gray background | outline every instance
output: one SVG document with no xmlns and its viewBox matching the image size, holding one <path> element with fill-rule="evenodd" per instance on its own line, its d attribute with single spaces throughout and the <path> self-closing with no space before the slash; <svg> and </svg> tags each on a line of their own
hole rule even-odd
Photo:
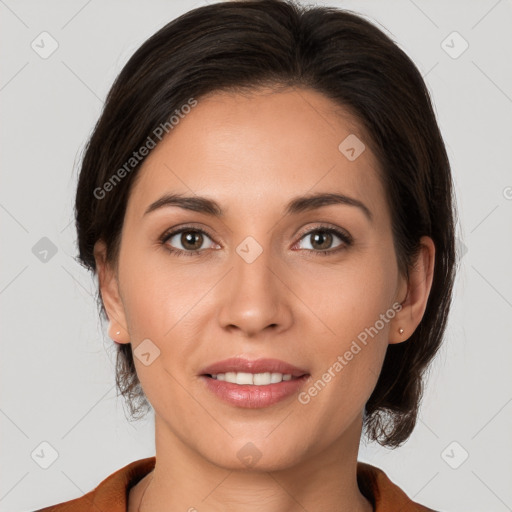
<svg viewBox="0 0 512 512">
<path fill-rule="evenodd" d="M 0 0 L 0 46 L 1 172 L 0 207 L 2 262 L 0 272 L 0 302 L 2 334 L 0 426 L 2 439 L 0 458 L 0 511 L 27 511 L 81 496 L 113 472 L 131 461 L 154 455 L 153 416 L 135 424 L 126 421 L 121 400 L 115 393 L 113 345 L 100 325 L 94 300 L 95 280 L 75 262 L 75 235 L 72 210 L 79 157 L 111 84 L 125 62 L 143 41 L 170 20 L 205 1 L 28 1 Z M 392 452 L 376 445 L 362 446 L 360 458 L 380 467 L 414 499 L 440 511 L 512 511 L 512 342 L 512 154 L 512 2 L 503 0 L 461 1 L 379 0 L 318 2 L 355 10 L 377 24 L 407 52 L 420 69 L 431 92 L 452 165 L 459 209 L 458 243 L 461 259 L 452 312 L 444 346 L 433 366 L 416 430 L 404 446 Z M 51 50 L 52 38 L 59 46 L 47 59 L 40 54 Z M 41 442 L 49 443 L 59 456 L 50 466 L 52 449 Z M 460 54 L 466 40 L 470 47 Z"/>
</svg>

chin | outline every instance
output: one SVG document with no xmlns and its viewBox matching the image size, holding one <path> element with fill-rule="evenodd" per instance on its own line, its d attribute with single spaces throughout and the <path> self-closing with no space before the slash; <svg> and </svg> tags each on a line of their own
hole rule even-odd
<svg viewBox="0 0 512 512">
<path fill-rule="evenodd" d="M 251 441 L 246 439 L 241 441 L 233 439 L 229 446 L 219 449 L 219 444 L 215 443 L 215 452 L 211 453 L 203 453 L 203 457 L 207 459 L 213 464 L 224 469 L 230 470 L 254 472 L 264 472 L 285 470 L 294 466 L 301 460 L 301 453 L 297 451 L 296 444 L 283 445 L 283 443 L 270 442 L 263 438 L 260 443 L 258 440 Z"/>
</svg>

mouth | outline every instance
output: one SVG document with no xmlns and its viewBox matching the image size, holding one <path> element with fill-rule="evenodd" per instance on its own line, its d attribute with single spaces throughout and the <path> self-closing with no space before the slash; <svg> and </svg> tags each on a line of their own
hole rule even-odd
<svg viewBox="0 0 512 512">
<path fill-rule="evenodd" d="M 204 368 L 200 371 L 200 375 L 207 376 L 221 380 L 226 380 L 233 383 L 258 385 L 261 382 L 268 384 L 273 383 L 273 379 L 277 382 L 284 380 L 290 380 L 308 374 L 307 370 L 278 359 L 262 358 L 252 360 L 239 356 L 216 362 Z M 266 381 L 270 378 L 270 382 Z"/>
<path fill-rule="evenodd" d="M 280 383 L 284 381 L 296 380 L 309 375 L 305 374 L 298 376 L 294 376 L 291 374 L 285 374 L 277 372 L 250 373 L 246 372 L 225 372 L 227 373 L 209 374 L 204 374 L 204 376 L 220 381 L 222 381 L 233 384 L 241 385 L 264 386 Z"/>
<path fill-rule="evenodd" d="M 199 376 L 204 383 L 208 391 L 212 393 L 223 402 L 239 408 L 261 408 L 270 406 L 288 398 L 298 393 L 310 376 L 307 371 L 277 359 L 264 359 L 250 360 L 238 357 L 215 363 L 202 370 Z"/>
</svg>

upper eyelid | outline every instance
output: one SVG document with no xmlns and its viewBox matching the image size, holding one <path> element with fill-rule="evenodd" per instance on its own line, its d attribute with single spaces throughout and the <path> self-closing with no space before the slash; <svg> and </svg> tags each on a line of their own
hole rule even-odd
<svg viewBox="0 0 512 512">
<path fill-rule="evenodd" d="M 193 226 L 181 226 L 183 227 L 172 228 L 166 231 L 161 235 L 160 240 L 167 240 L 176 235 L 181 233 L 185 231 L 195 231 L 203 233 L 213 240 L 213 236 L 206 229 Z"/>
<path fill-rule="evenodd" d="M 350 235 L 348 231 L 340 227 L 329 226 L 325 224 L 323 224 L 312 228 L 308 228 L 304 231 L 297 235 L 301 238 L 306 235 L 312 234 L 312 232 L 325 230 L 326 231 L 335 232 L 339 232 L 340 235 L 345 235 L 348 239 L 352 240 L 352 236 Z"/>
</svg>

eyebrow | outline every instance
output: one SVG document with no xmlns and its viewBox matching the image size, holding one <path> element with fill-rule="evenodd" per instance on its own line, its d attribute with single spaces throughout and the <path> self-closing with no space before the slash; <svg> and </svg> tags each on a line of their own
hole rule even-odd
<svg viewBox="0 0 512 512">
<path fill-rule="evenodd" d="M 318 209 L 324 206 L 335 205 L 346 205 L 359 208 L 371 223 L 373 220 L 373 214 L 366 205 L 357 199 L 338 193 L 315 193 L 307 195 L 295 197 L 287 204 L 284 211 L 284 215 L 288 216 Z M 220 218 L 223 217 L 224 213 L 220 205 L 214 200 L 206 197 L 196 196 L 186 196 L 182 194 L 174 193 L 170 193 L 164 195 L 149 205 L 143 214 L 146 215 L 156 210 L 166 207 L 174 206 Z"/>
</svg>

